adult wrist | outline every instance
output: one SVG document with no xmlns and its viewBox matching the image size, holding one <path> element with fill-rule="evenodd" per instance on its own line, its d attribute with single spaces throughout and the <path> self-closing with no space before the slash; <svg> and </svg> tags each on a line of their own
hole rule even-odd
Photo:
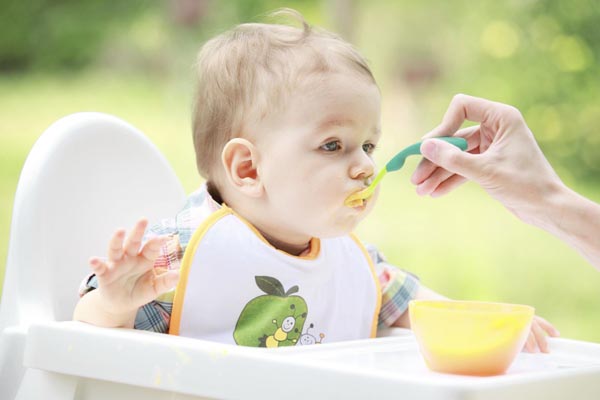
<svg viewBox="0 0 600 400">
<path fill-rule="evenodd" d="M 514 210 L 514 212 L 520 219 L 529 224 L 540 228 L 555 234 L 560 229 L 561 221 L 564 217 L 565 211 L 565 205 L 572 201 L 573 192 L 559 180 L 557 180 L 544 184 L 544 188 L 536 197 L 527 199 L 525 204 L 523 204 L 520 210 Z"/>
<path fill-rule="evenodd" d="M 591 212 L 593 205 L 591 202 L 560 182 L 559 184 L 549 190 L 547 195 L 544 198 L 543 204 L 539 206 L 539 211 L 537 219 L 534 225 L 554 235 L 572 245 L 579 248 L 578 243 L 585 239 L 587 229 L 582 229 L 589 223 L 589 219 L 595 219 Z"/>
</svg>

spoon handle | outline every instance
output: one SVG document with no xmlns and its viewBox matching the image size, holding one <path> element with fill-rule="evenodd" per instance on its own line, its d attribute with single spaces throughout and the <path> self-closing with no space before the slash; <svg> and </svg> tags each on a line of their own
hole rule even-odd
<svg viewBox="0 0 600 400">
<path fill-rule="evenodd" d="M 407 147 L 398 153 L 387 163 L 385 168 L 388 172 L 395 171 L 401 168 L 404 164 L 406 157 L 413 155 L 421 154 L 420 149 L 422 142 L 418 142 L 414 144 Z M 454 145 L 464 151 L 467 149 L 467 142 L 464 138 L 456 137 L 438 137 L 434 139 L 442 140 Z"/>
</svg>

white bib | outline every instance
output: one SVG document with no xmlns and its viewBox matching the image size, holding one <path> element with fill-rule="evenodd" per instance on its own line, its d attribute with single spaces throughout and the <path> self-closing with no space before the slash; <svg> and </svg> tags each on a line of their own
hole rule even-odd
<svg viewBox="0 0 600 400">
<path fill-rule="evenodd" d="M 178 285 L 175 294 L 169 333 L 225 343 L 261 347 L 274 347 L 361 339 L 375 336 L 381 303 L 381 290 L 371 259 L 356 237 L 350 236 L 328 239 L 312 239 L 310 255 L 300 257 L 292 256 L 271 246 L 255 228 L 224 205 L 207 218 L 197 229 L 191 239 L 183 257 Z"/>
</svg>

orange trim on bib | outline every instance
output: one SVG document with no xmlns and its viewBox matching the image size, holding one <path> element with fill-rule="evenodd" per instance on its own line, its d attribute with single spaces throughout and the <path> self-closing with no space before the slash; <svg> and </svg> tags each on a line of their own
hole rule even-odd
<svg viewBox="0 0 600 400">
<path fill-rule="evenodd" d="M 254 232 L 257 237 L 267 245 L 272 248 L 290 257 L 299 258 L 297 259 L 313 260 L 317 258 L 320 253 L 320 239 L 314 237 L 310 239 L 310 253 L 302 256 L 296 256 L 283 251 L 276 248 L 270 243 L 266 239 L 258 229 L 251 224 L 251 223 L 231 209 L 229 209 L 233 215 L 234 215 Z M 224 208 L 227 206 L 223 206 Z"/>
<path fill-rule="evenodd" d="M 199 244 L 201 240 L 208 230 L 221 218 L 232 213 L 229 208 L 224 207 L 213 213 L 205 220 L 201 223 L 192 236 L 185 251 L 181 264 L 179 281 L 175 290 L 175 294 L 173 300 L 173 305 L 168 333 L 174 335 L 179 335 L 179 331 L 181 320 L 181 316 L 182 310 L 190 267 Z"/>
<path fill-rule="evenodd" d="M 372 326 L 371 331 L 371 337 L 375 338 L 377 334 L 378 321 L 382 303 L 382 292 L 378 277 L 371 257 L 366 249 L 359 239 L 352 233 L 348 234 L 355 242 L 361 250 L 367 259 L 369 264 L 376 288 L 377 296 L 377 300 L 376 309 L 374 314 Z"/>
</svg>

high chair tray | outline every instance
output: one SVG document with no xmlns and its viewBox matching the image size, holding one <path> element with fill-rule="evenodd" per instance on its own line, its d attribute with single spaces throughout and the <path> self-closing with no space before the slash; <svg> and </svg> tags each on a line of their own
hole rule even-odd
<svg viewBox="0 0 600 400">
<path fill-rule="evenodd" d="M 396 399 L 485 400 L 504 399 L 600 399 L 600 344 L 563 339 L 550 339 L 551 354 L 535 354 L 521 353 L 505 375 L 491 377 L 473 377 L 443 374 L 429 371 L 422 360 L 413 334 L 367 340 L 277 349 L 260 349 L 219 344 L 200 340 L 130 330 L 97 328 L 74 321 L 32 325 L 27 335 L 24 363 L 28 367 L 68 376 L 107 381 L 189 395 L 228 399 L 284 399 L 288 400 L 392 398 Z"/>
</svg>

